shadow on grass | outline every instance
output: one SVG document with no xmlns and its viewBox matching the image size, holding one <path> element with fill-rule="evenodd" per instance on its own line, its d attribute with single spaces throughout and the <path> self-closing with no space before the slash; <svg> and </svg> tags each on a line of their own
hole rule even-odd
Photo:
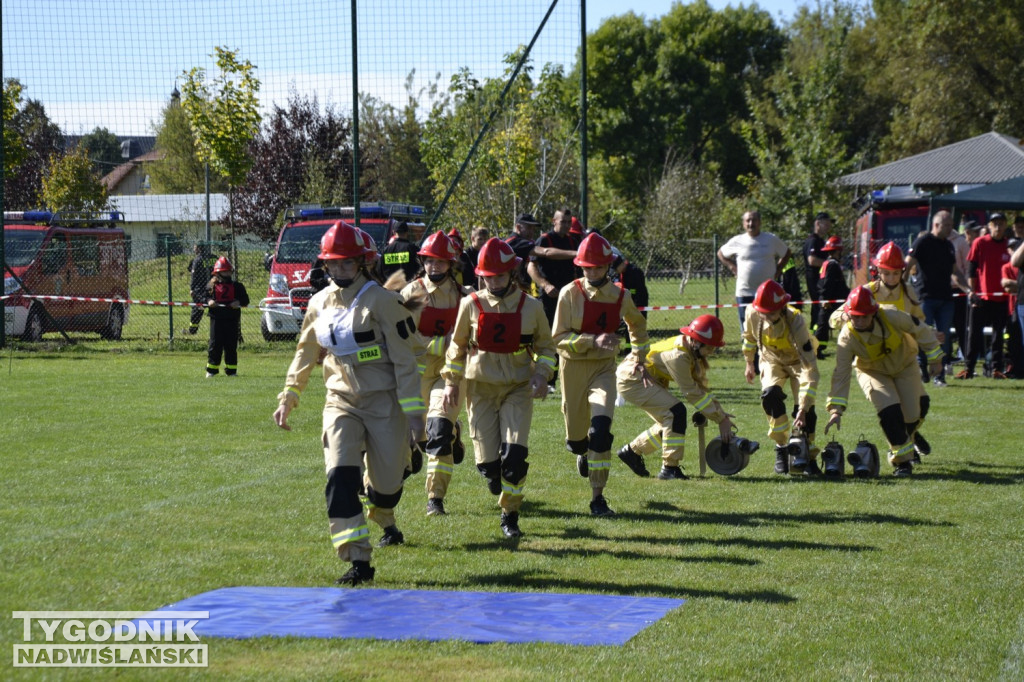
<svg viewBox="0 0 1024 682">
<path fill-rule="evenodd" d="M 750 513 L 736 512 L 708 512 L 684 509 L 667 502 L 648 501 L 644 504 L 647 511 L 631 512 L 621 512 L 607 522 L 612 523 L 638 521 L 716 525 L 740 527 L 762 527 L 768 525 L 866 523 L 871 524 L 887 523 L 903 526 L 919 526 L 950 527 L 956 525 L 950 522 L 916 518 L 882 513 L 854 513 L 820 512 L 795 513 L 757 512 Z M 532 501 L 524 504 L 524 510 L 531 516 L 567 519 L 577 517 L 591 518 L 573 510 L 550 508 L 542 501 Z"/>
<path fill-rule="evenodd" d="M 662 559 L 685 563 L 700 564 L 725 564 L 737 566 L 754 566 L 762 564 L 759 560 L 736 557 L 715 557 L 675 555 L 631 550 L 597 549 L 590 547 L 575 547 L 543 548 L 530 545 L 520 549 L 519 541 L 480 542 L 463 544 L 463 549 L 470 552 L 493 551 L 523 551 L 558 558 L 574 557 L 589 558 L 599 554 L 603 557 L 609 556 L 625 560 L 639 560 Z M 606 542 L 609 538 L 591 534 L 572 535 L 573 529 L 567 529 L 567 532 L 559 534 L 541 533 L 528 533 L 530 538 L 567 538 L 578 539 L 585 537 Z M 643 545 L 650 546 L 657 544 L 683 545 L 688 544 L 672 540 L 653 541 L 649 539 L 639 539 Z M 632 544 L 637 540 L 615 541 Z"/>
<path fill-rule="evenodd" d="M 416 587 L 442 589 L 464 589 L 468 586 L 506 590 L 511 584 L 524 591 L 541 590 L 568 592 L 595 592 L 634 596 L 658 596 L 674 598 L 710 598 L 736 602 L 791 603 L 797 601 L 794 597 L 778 592 L 766 590 L 735 591 L 695 589 L 650 582 L 627 584 L 605 581 L 589 580 L 583 576 L 563 578 L 547 575 L 538 575 L 523 570 L 508 573 L 472 575 L 454 581 L 432 580 L 414 581 Z"/>
</svg>

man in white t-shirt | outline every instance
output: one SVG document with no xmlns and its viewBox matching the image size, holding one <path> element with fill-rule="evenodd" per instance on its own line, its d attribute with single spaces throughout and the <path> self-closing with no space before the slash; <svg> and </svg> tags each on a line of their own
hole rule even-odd
<svg viewBox="0 0 1024 682">
<path fill-rule="evenodd" d="M 760 213 L 756 211 L 749 211 L 743 214 L 744 233 L 733 237 L 718 250 L 717 257 L 736 277 L 735 295 L 739 310 L 739 317 L 742 330 L 746 305 L 752 302 L 759 286 L 765 281 L 780 278 L 783 267 L 791 256 L 790 249 L 780 238 L 770 232 L 761 232 L 761 220 Z"/>
</svg>

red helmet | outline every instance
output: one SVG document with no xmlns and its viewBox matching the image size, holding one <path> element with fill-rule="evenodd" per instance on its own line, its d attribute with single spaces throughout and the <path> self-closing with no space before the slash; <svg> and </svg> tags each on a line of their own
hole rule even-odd
<svg viewBox="0 0 1024 682">
<path fill-rule="evenodd" d="M 318 257 L 324 260 L 364 257 L 368 252 L 367 241 L 372 243 L 372 239 L 366 240 L 362 231 L 347 223 L 338 220 L 326 231 L 321 240 L 321 252 Z"/>
<path fill-rule="evenodd" d="M 511 271 L 521 263 L 522 259 L 516 256 L 511 246 L 502 240 L 492 236 L 479 251 L 478 262 L 474 272 L 479 276 L 492 276 Z"/>
<path fill-rule="evenodd" d="M 577 217 L 573 216 L 571 220 L 570 233 L 574 234 L 578 234 L 582 235 L 585 232 L 582 225 Z"/>
<path fill-rule="evenodd" d="M 458 229 L 457 228 L 453 228 L 446 234 L 460 252 L 464 249 L 464 241 Z"/>
<path fill-rule="evenodd" d="M 365 255 L 365 261 L 368 267 L 377 261 L 378 255 L 376 244 L 374 240 L 370 234 L 360 228 L 360 232 L 362 235 L 367 248 L 367 252 Z"/>
<path fill-rule="evenodd" d="M 852 291 L 844 305 L 844 309 L 849 315 L 858 316 L 862 316 L 873 315 L 878 311 L 879 307 L 870 289 L 864 286 L 858 286 Z"/>
<path fill-rule="evenodd" d="M 890 241 L 880 248 L 873 262 L 874 265 L 881 269 L 888 270 L 902 270 L 905 268 L 904 257 L 902 252 L 898 245 Z"/>
<path fill-rule="evenodd" d="M 583 239 L 580 245 L 576 256 L 573 261 L 577 266 L 584 267 L 598 267 L 611 264 L 614 259 L 614 254 L 608 241 L 603 236 L 593 233 Z"/>
<path fill-rule="evenodd" d="M 841 237 L 834 235 L 829 237 L 825 244 L 822 248 L 822 251 L 840 251 L 843 247 Z"/>
<path fill-rule="evenodd" d="M 233 267 L 228 258 L 221 256 L 216 262 L 213 268 L 212 273 L 233 272 Z"/>
<path fill-rule="evenodd" d="M 713 315 L 707 314 L 699 316 L 692 321 L 689 326 L 680 328 L 680 332 L 695 340 L 707 345 L 718 347 L 724 346 L 724 328 L 721 321 Z"/>
<path fill-rule="evenodd" d="M 791 298 L 789 294 L 785 292 L 781 285 L 777 282 L 773 280 L 767 280 L 758 287 L 752 306 L 752 307 L 759 312 L 767 314 L 773 313 L 782 309 Z"/>
<path fill-rule="evenodd" d="M 456 261 L 459 257 L 459 249 L 455 246 L 450 238 L 442 231 L 438 231 L 427 237 L 423 242 L 419 251 L 417 252 L 419 256 L 451 261 Z"/>
</svg>

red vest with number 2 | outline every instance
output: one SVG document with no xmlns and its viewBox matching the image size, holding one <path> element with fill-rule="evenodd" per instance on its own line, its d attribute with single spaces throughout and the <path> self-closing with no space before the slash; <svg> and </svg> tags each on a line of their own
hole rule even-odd
<svg viewBox="0 0 1024 682">
<path fill-rule="evenodd" d="M 519 349 L 521 342 L 522 318 L 520 314 L 526 299 L 526 294 L 522 292 L 516 311 L 509 313 L 485 312 L 476 293 L 470 295 L 479 312 L 477 327 L 476 341 L 479 348 L 485 351 L 499 353 L 514 353 Z"/>
</svg>

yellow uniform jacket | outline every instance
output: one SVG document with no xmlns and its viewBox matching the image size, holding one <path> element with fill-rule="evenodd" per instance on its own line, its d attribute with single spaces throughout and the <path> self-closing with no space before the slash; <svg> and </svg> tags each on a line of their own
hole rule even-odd
<svg viewBox="0 0 1024 682">
<path fill-rule="evenodd" d="M 438 376 L 444 364 L 447 339 L 451 336 L 460 302 L 464 296 L 473 290 L 459 285 L 449 276 L 436 285 L 425 277 L 412 279 L 400 292 L 402 299 L 407 301 L 420 299 L 425 305 L 412 313 L 416 328 L 414 339 L 414 346 L 419 362 L 420 372 L 434 376 Z M 451 311 L 450 316 L 451 324 L 447 325 L 445 311 Z"/>
<path fill-rule="evenodd" d="M 724 412 L 708 386 L 707 373 L 708 365 L 706 360 L 696 358 L 686 346 L 682 334 L 651 345 L 645 365 L 652 378 L 666 388 L 674 380 L 686 401 L 712 421 L 718 423 L 726 417 Z M 629 370 L 624 361 L 619 367 L 619 377 Z"/>
<path fill-rule="evenodd" d="M 631 354 L 626 359 L 643 363 L 649 349 L 649 340 L 646 328 L 646 320 L 637 309 L 629 292 L 610 281 L 597 288 L 590 285 L 585 278 L 578 278 L 560 290 L 552 331 L 559 355 L 568 360 L 583 360 L 614 359 L 617 355 L 617 349 L 609 350 L 598 348 L 595 344 L 597 333 L 584 332 L 584 318 L 596 314 L 597 321 L 601 321 L 601 309 L 589 314 L 585 309 L 587 303 L 609 306 L 609 313 L 612 305 L 617 304 L 617 315 L 626 322 L 631 342 Z M 619 325 L 609 320 L 604 330 L 614 334 Z"/>
<path fill-rule="evenodd" d="M 742 352 L 747 362 L 753 362 L 756 353 L 760 352 L 760 362 L 793 369 L 800 385 L 799 407 L 806 410 L 814 406 L 819 378 L 816 356 L 818 341 L 812 337 L 800 312 L 788 306 L 784 309 L 778 322 L 771 324 L 765 314 L 759 312 L 752 306 L 747 306 L 745 313 L 745 323 L 742 338 Z"/>
</svg>

